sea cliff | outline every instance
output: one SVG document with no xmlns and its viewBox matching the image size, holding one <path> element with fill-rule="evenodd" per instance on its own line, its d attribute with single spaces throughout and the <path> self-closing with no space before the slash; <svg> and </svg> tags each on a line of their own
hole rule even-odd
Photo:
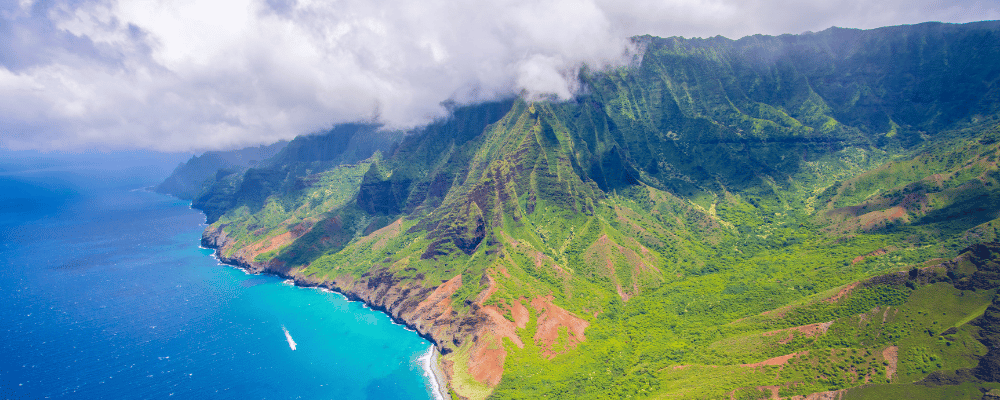
<svg viewBox="0 0 1000 400">
<path fill-rule="evenodd" d="M 387 270 L 372 271 L 357 279 L 346 276 L 330 279 L 320 279 L 302 274 L 298 268 L 287 269 L 283 263 L 271 261 L 252 261 L 239 252 L 234 256 L 227 256 L 225 250 L 232 246 L 234 242 L 221 227 L 210 226 L 203 232 L 201 243 L 203 247 L 214 249 L 216 257 L 223 263 L 237 267 L 253 274 L 269 274 L 292 280 L 296 286 L 328 289 L 342 294 L 350 300 L 364 302 L 369 308 L 386 313 L 394 322 L 406 326 L 434 344 L 434 351 L 443 355 L 451 354 L 464 340 L 481 341 L 484 336 L 509 327 L 499 327 L 494 318 L 482 312 L 479 305 L 474 305 L 474 317 L 457 318 L 457 314 L 448 305 L 448 299 L 461 284 L 461 275 L 432 288 L 427 288 L 411 283 L 403 283 Z M 452 360 L 443 360 L 436 355 L 431 358 L 432 365 L 431 370 L 439 384 L 447 385 L 442 388 L 447 393 L 455 374 Z M 494 380 L 498 383 L 502 369 L 502 363 L 497 370 L 483 372 L 477 375 Z"/>
<path fill-rule="evenodd" d="M 1000 238 L 1000 90 L 1000 21 L 960 25 L 926 24 L 863 31 L 834 28 L 818 33 L 726 39 L 634 38 L 646 50 L 639 64 L 618 70 L 580 73 L 587 90 L 570 102 L 519 99 L 456 107 L 451 116 L 407 133 L 391 146 L 361 146 L 375 127 L 355 127 L 297 139 L 263 165 L 209 181 L 192 204 L 209 215 L 203 245 L 216 248 L 220 260 L 253 272 L 281 275 L 303 286 L 325 287 L 371 305 L 437 344 L 450 390 L 465 398 L 762 397 L 764 390 L 790 397 L 863 385 L 910 383 L 937 371 L 970 369 L 984 352 L 972 321 L 986 310 L 994 291 L 951 285 L 975 267 L 922 275 L 923 267 L 959 256 L 968 246 Z"/>
</svg>

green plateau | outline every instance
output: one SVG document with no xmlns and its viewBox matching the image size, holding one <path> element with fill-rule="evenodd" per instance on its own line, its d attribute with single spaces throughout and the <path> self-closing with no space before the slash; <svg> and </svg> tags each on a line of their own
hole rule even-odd
<svg viewBox="0 0 1000 400">
<path fill-rule="evenodd" d="M 1000 169 L 1000 21 L 963 24 L 930 23 L 865 30 L 835 28 L 797 35 L 694 39 L 641 36 L 631 39 L 641 51 L 630 65 L 608 70 L 580 70 L 581 91 L 570 101 L 511 99 L 454 107 L 450 116 L 411 130 L 389 130 L 375 123 L 346 124 L 294 139 L 254 164 L 222 164 L 202 156 L 180 166 L 168 182 L 186 182 L 182 189 L 161 186 L 161 191 L 187 198 L 209 218 L 202 242 L 227 263 L 292 279 L 299 285 L 327 287 L 382 310 L 434 342 L 441 355 L 438 363 L 453 398 L 614 398 L 735 399 L 1000 398 Z"/>
</svg>

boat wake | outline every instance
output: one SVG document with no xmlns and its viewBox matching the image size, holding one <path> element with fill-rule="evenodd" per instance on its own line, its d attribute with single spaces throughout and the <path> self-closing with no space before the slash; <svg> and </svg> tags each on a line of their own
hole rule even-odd
<svg viewBox="0 0 1000 400">
<path fill-rule="evenodd" d="M 297 345 L 290 334 L 288 330 L 283 326 L 281 326 L 289 346 L 293 351 L 296 350 Z"/>
</svg>

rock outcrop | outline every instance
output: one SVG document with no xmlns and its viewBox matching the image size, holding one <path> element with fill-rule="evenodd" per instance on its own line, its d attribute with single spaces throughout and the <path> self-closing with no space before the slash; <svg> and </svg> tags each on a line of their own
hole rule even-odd
<svg viewBox="0 0 1000 400">
<path fill-rule="evenodd" d="M 496 306 L 483 306 L 496 289 L 493 279 L 486 275 L 489 287 L 479 294 L 469 313 L 462 315 L 452 308 L 452 295 L 462 286 L 463 276 L 459 274 L 444 282 L 430 282 L 399 279 L 386 269 L 375 269 L 356 278 L 346 275 L 328 280 L 300 274 L 300 268 L 289 269 L 279 261 L 253 261 L 245 249 L 233 249 L 235 241 L 225 233 L 224 225 L 206 228 L 201 241 L 203 247 L 216 249 L 216 256 L 221 262 L 238 267 L 254 274 L 265 273 L 293 280 L 296 285 L 304 287 L 319 287 L 338 292 L 353 301 L 362 301 L 371 308 L 386 313 L 396 322 L 406 326 L 435 344 L 440 353 L 446 355 L 458 350 L 467 341 L 471 341 L 469 358 L 466 362 L 468 371 L 462 371 L 480 383 L 493 387 L 500 383 L 507 353 L 504 347 L 504 337 L 520 348 L 525 345 L 518 335 L 518 330 L 525 329 L 530 315 L 524 303 L 528 303 L 538 314 L 538 329 L 533 339 L 547 358 L 552 358 L 575 347 L 585 340 L 584 331 L 589 323 L 552 303 L 552 296 L 539 297 L 532 300 L 522 299 L 506 307 L 515 320 L 509 321 Z M 455 378 L 454 365 L 443 370 L 449 383 Z M 560 327 L 567 334 L 560 337 Z"/>
</svg>

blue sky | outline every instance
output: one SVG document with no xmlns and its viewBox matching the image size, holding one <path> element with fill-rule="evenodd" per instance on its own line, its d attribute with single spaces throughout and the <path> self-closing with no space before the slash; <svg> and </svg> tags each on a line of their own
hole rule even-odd
<svg viewBox="0 0 1000 400">
<path fill-rule="evenodd" d="M 394 127 L 416 126 L 447 114 L 442 102 L 470 103 L 511 95 L 570 97 L 577 89 L 574 74 L 583 63 L 598 68 L 627 64 L 635 54 L 627 38 L 636 35 L 703 37 L 719 35 L 736 38 L 755 33 L 776 34 L 823 30 L 831 26 L 866 28 L 931 21 L 960 22 L 1000 19 L 1000 4 L 994 1 L 884 0 L 791 1 L 681 0 L 333 0 L 0 0 L 0 148 L 72 151 L 138 149 L 185 151 L 231 148 L 270 142 L 321 129 L 336 123 L 376 117 Z"/>
</svg>

